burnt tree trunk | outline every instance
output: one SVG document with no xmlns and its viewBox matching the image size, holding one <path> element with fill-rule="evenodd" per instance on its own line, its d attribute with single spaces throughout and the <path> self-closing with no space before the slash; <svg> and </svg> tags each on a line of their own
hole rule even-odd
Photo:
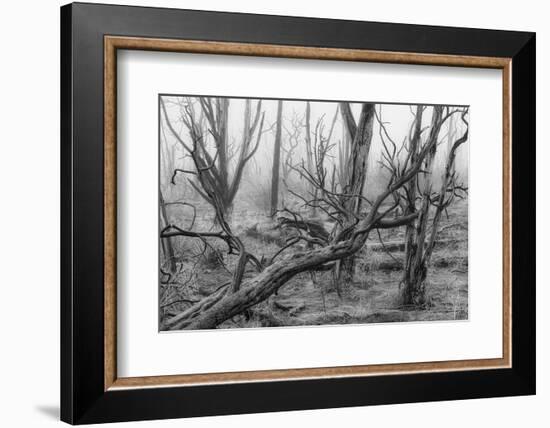
<svg viewBox="0 0 550 428">
<path fill-rule="evenodd" d="M 425 200 L 423 196 L 423 204 L 419 213 L 418 223 L 414 231 L 417 241 L 412 243 L 411 251 L 406 253 L 406 267 L 401 298 L 403 304 L 414 305 L 424 304 L 425 300 L 426 277 L 439 231 L 439 225 L 442 213 L 455 199 L 455 162 L 457 149 L 468 140 L 468 128 L 465 133 L 450 146 L 442 178 L 440 190 L 435 202 L 434 214 L 431 223 L 431 231 L 428 238 L 427 233 L 427 226 L 429 205 L 424 204 Z M 431 193 L 431 184 L 428 189 Z M 430 160 L 428 156 L 426 163 Z"/>
<path fill-rule="evenodd" d="M 370 103 L 363 103 L 358 124 L 356 124 L 349 103 L 341 103 L 340 106 L 346 130 L 351 141 L 351 145 L 346 167 L 348 180 L 346 183 L 342 183 L 343 193 L 358 196 L 354 198 L 348 198 L 345 202 L 346 207 L 351 213 L 359 214 L 362 207 L 362 198 L 367 172 L 368 159 L 372 140 L 375 109 L 375 105 Z M 355 271 L 355 255 L 345 258 L 340 261 L 337 273 L 337 277 L 338 281 L 349 282 L 353 282 Z M 345 227 L 350 226 L 355 219 L 353 218 L 345 218 L 344 223 Z"/>
<path fill-rule="evenodd" d="M 417 253 L 416 240 L 416 226 L 414 222 L 406 226 L 405 233 L 405 260 L 404 271 L 400 286 L 400 303 L 406 305 L 415 300 L 413 294 L 413 287 L 406 285 L 414 282 L 414 261 Z M 413 135 L 409 141 L 409 155 L 413 163 L 415 162 L 420 148 L 422 127 L 422 120 L 424 107 L 418 104 L 416 112 Z M 418 184 L 418 176 L 415 176 L 408 184 L 404 186 L 406 196 L 404 205 L 402 208 L 404 215 L 417 213 L 416 203 Z"/>
<path fill-rule="evenodd" d="M 282 117 L 283 101 L 279 100 L 278 102 L 277 117 L 276 132 L 274 144 L 273 164 L 272 171 L 271 196 L 271 209 L 270 213 L 273 217 L 278 209 L 279 185 L 280 157 L 281 153 L 281 143 L 282 121 Z"/>
<path fill-rule="evenodd" d="M 418 216 L 415 223 L 406 228 L 405 241 L 405 261 L 404 272 L 400 287 L 400 304 L 417 306 L 425 304 L 425 283 L 429 260 L 426 256 L 426 239 L 428 231 L 428 219 L 430 212 L 432 188 L 432 177 L 433 163 L 437 148 L 437 142 L 442 122 L 443 107 L 436 105 L 433 109 L 430 133 L 428 137 L 428 143 L 431 147 L 424 160 L 423 173 L 423 183 L 418 183 L 418 176 L 407 185 L 407 204 L 405 215 L 416 212 Z M 417 156 L 418 148 L 420 144 L 420 130 L 422 119 L 422 106 L 418 106 L 414 135 L 410 143 L 411 157 Z M 416 208 L 417 190 L 422 185 L 420 208 Z"/>
</svg>

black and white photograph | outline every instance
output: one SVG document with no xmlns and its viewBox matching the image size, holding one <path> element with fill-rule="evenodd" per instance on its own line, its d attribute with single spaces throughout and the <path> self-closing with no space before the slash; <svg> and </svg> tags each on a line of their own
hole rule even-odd
<svg viewBox="0 0 550 428">
<path fill-rule="evenodd" d="M 159 98 L 159 327 L 161 331 L 207 329 L 249 328 L 459 320 L 468 320 L 468 200 L 469 106 L 283 99 L 262 99 L 160 94 Z"/>
<path fill-rule="evenodd" d="M 550 114 L 550 28 L 544 2 L 485 2 L 466 0 L 445 9 L 440 1 L 338 2 L 219 0 L 32 0 L 3 3 L 1 32 L 3 41 L 1 178 L 3 194 L 1 246 L 3 404 L 0 425 L 10 428 L 40 428 L 124 423 L 123 428 L 279 428 L 283 427 L 364 428 L 366 424 L 415 428 L 465 428 L 486 420 L 498 428 L 534 427 L 548 418 L 550 395 L 550 311 L 544 308 L 550 297 L 550 220 L 550 128 L 544 121 Z"/>
</svg>

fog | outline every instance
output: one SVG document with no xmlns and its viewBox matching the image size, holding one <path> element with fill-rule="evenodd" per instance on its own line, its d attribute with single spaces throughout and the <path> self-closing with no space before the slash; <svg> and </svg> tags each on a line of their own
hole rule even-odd
<svg viewBox="0 0 550 428">
<path fill-rule="evenodd" d="M 380 163 L 383 149 L 380 121 L 384 123 L 387 132 L 396 145 L 406 144 L 414 117 L 416 105 L 387 103 L 376 103 L 377 119 L 374 123 L 365 187 L 365 195 L 372 197 L 381 187 L 386 185 L 387 178 Z M 238 192 L 247 191 L 247 184 L 260 193 L 262 186 L 267 193 L 270 184 L 278 100 L 264 99 L 260 108 L 265 114 L 264 129 L 258 149 L 246 167 L 244 173 L 244 184 Z M 337 112 L 338 102 L 312 100 L 310 120 L 312 131 L 319 120 L 323 120 L 325 134 L 328 134 L 332 121 L 337 113 L 331 140 L 333 145 L 325 166 L 330 170 L 339 160 L 338 146 L 342 143 L 345 132 L 341 114 Z M 306 156 L 304 121 L 306 112 L 306 100 L 283 100 L 283 121 L 282 144 L 283 152 L 289 145 L 289 132 L 292 132 L 293 121 L 299 122 L 302 127 L 299 142 L 292 156 L 294 164 L 299 164 Z M 434 184 L 438 186 L 447 155 L 449 146 L 465 129 L 464 123 L 456 118 L 452 118 L 444 124 L 440 133 L 440 141 L 434 162 L 432 179 Z M 243 121 L 245 105 L 245 99 L 229 98 L 228 134 L 229 152 L 238 153 L 243 132 Z M 192 163 L 175 137 L 165 130 L 165 123 L 161 119 L 161 153 L 174 152 L 175 168 L 191 167 Z M 190 140 L 187 130 L 181 119 L 181 104 L 187 101 L 195 105 L 195 110 L 199 110 L 196 105 L 197 97 L 188 97 L 164 96 L 168 116 L 171 122 L 177 126 L 183 139 Z M 468 174 L 469 140 L 456 153 L 455 167 L 460 181 L 468 183 Z M 164 168 L 161 162 L 161 186 L 169 192 L 174 192 L 169 187 L 172 171 Z M 428 106 L 423 116 L 422 127 L 429 127 L 432 114 L 432 107 Z M 361 108 L 361 103 L 350 103 L 356 122 Z M 211 136 L 206 128 L 203 132 L 211 151 L 215 152 Z M 230 165 L 230 175 L 235 164 L 234 158 Z M 252 103 L 254 109 L 258 100 L 254 99 Z M 294 173 L 289 180 L 297 179 Z M 184 180 L 179 181 L 185 187 Z M 242 195 L 237 196 L 238 201 Z"/>
</svg>

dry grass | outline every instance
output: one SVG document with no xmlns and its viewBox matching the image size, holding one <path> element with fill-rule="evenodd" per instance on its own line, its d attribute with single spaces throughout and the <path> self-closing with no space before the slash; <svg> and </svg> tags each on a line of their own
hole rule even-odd
<svg viewBox="0 0 550 428">
<path fill-rule="evenodd" d="M 401 275 L 399 264 L 405 254 L 397 249 L 389 253 L 372 248 L 380 246 L 377 234 L 373 233 L 364 249 L 357 256 L 357 269 L 354 284 L 343 284 L 341 298 L 334 289 L 331 272 L 299 274 L 282 287 L 278 293 L 255 307 L 245 315 L 239 315 L 219 326 L 225 328 L 261 327 L 342 324 L 447 320 L 463 320 L 468 318 L 468 251 L 467 202 L 459 202 L 453 206 L 449 214 L 450 220 L 444 217 L 441 224 L 443 230 L 438 238 L 444 243 L 435 247 L 428 276 L 427 295 L 428 304 L 423 308 L 403 308 L 396 305 Z M 197 245 L 181 239 L 175 242 L 175 249 L 182 262 L 182 275 L 188 278 L 190 269 L 195 269 L 196 279 L 183 286 L 173 285 L 170 298 L 185 298 L 197 300 L 207 295 L 232 278 L 231 274 L 215 263 L 211 255 L 196 263 L 193 255 L 197 253 Z M 270 257 L 280 248 L 277 243 L 247 236 L 246 229 L 255 226 L 261 233 L 270 233 L 274 226 L 270 218 L 251 209 L 233 212 L 234 228 L 245 244 L 247 250 L 259 257 Z M 383 231 L 382 238 L 386 243 L 403 241 L 404 228 Z M 164 316 L 170 316 L 188 307 L 190 303 L 180 302 L 163 309 Z M 208 230 L 211 226 L 211 219 L 204 217 L 199 219 L 195 230 Z M 236 258 L 223 255 L 223 259 L 230 272 Z M 249 271 L 246 276 L 252 276 L 255 272 Z M 222 251 L 223 246 L 215 244 Z"/>
</svg>

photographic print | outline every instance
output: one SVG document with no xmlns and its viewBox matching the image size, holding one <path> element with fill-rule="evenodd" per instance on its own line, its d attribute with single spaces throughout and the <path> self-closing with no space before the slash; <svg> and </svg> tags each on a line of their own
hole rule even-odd
<svg viewBox="0 0 550 428">
<path fill-rule="evenodd" d="M 161 331 L 227 328 L 250 328 L 457 320 L 468 320 L 468 150 L 469 106 L 311 100 L 234 98 L 160 93 L 158 98 L 159 142 L 159 327 Z"/>
</svg>

